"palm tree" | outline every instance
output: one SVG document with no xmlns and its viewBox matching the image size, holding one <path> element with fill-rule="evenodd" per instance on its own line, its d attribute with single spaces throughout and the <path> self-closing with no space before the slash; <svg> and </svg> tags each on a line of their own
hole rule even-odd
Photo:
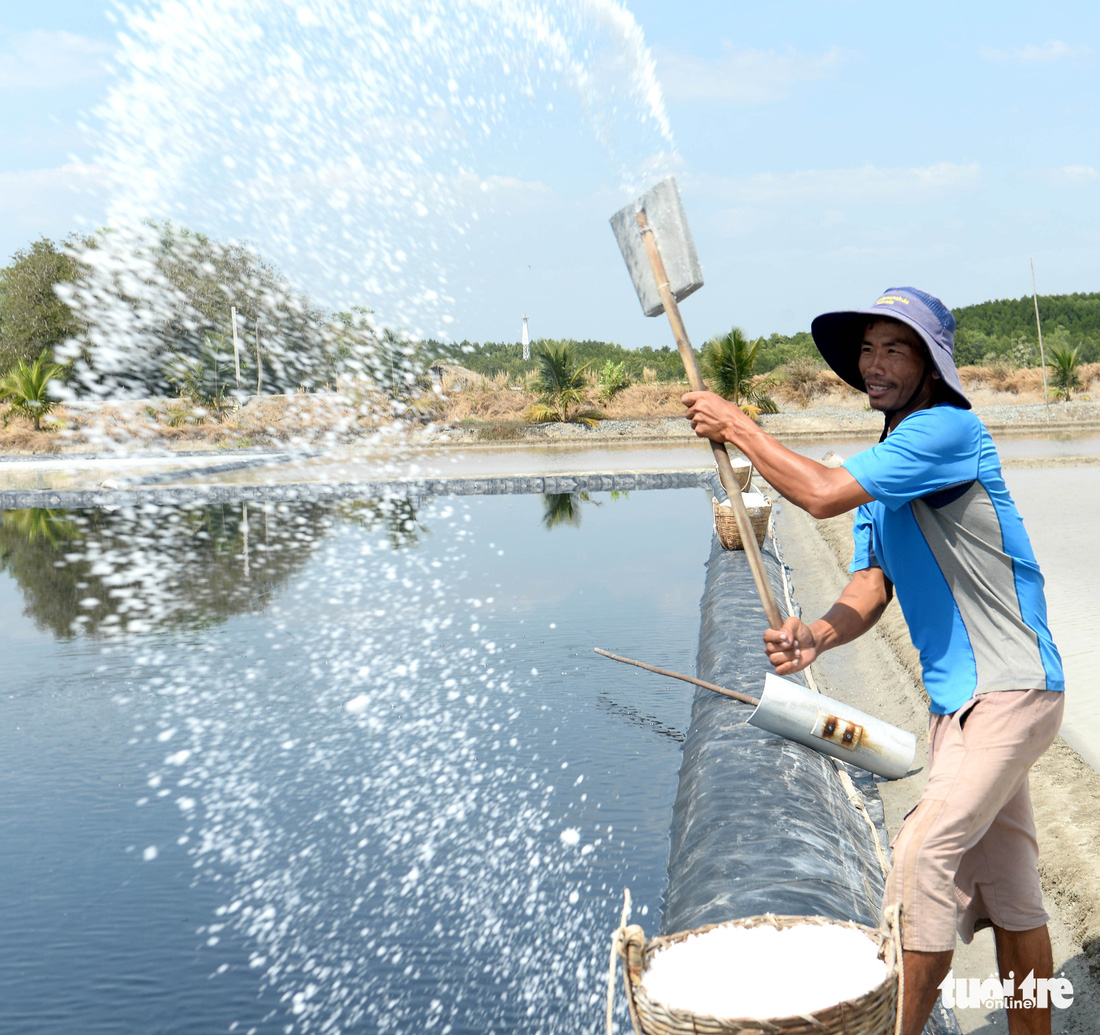
<svg viewBox="0 0 1100 1035">
<path fill-rule="evenodd" d="M 591 428 L 604 416 L 600 411 L 591 409 L 573 411 L 573 407 L 583 405 L 588 364 L 578 365 L 573 348 L 569 343 L 548 341 L 542 344 L 537 354 L 539 365 L 537 380 L 538 400 L 527 409 L 526 416 L 530 423 L 577 421 Z"/>
<path fill-rule="evenodd" d="M 75 538 L 77 533 L 76 526 L 69 521 L 64 511 L 56 509 L 42 508 L 28 508 L 30 509 L 5 511 L 0 519 L 3 526 L 14 530 L 30 543 L 40 538 L 47 540 L 50 546 L 56 547 Z"/>
<path fill-rule="evenodd" d="M 1079 347 L 1069 348 L 1052 348 L 1048 351 L 1054 365 L 1053 384 L 1057 395 L 1066 401 L 1070 400 L 1072 391 L 1081 387 L 1081 381 L 1079 371 Z"/>
<path fill-rule="evenodd" d="M 56 405 L 48 396 L 48 383 L 63 369 L 61 365 L 49 362 L 49 349 L 44 349 L 30 366 L 23 359 L 17 360 L 17 365 L 0 380 L 0 401 L 9 401 L 12 409 L 4 418 L 5 425 L 13 412 L 32 420 L 36 431 L 41 431 L 41 419 Z"/>
<path fill-rule="evenodd" d="M 704 346 L 701 357 L 701 365 L 708 384 L 714 392 L 732 401 L 752 417 L 762 412 L 777 413 L 777 406 L 766 391 L 778 382 L 772 377 L 756 380 L 754 374 L 757 359 L 763 339 L 748 341 L 740 328 L 733 327 L 727 334 L 710 339 Z"/>
<path fill-rule="evenodd" d="M 563 493 L 543 494 L 542 498 L 544 507 L 543 524 L 548 529 L 552 529 L 561 525 L 580 526 L 582 517 L 581 510 L 581 503 L 594 502 L 587 493 Z"/>
</svg>

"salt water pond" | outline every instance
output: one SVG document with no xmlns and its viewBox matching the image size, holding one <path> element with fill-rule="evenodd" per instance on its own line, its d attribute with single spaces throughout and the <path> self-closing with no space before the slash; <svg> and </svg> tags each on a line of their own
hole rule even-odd
<svg viewBox="0 0 1100 1035">
<path fill-rule="evenodd" d="M 565 497 L 514 496 L 380 503 L 4 513 L 0 645 L 6 668 L 0 711 L 0 917 L 0 1030 L 26 1032 L 486 1032 L 595 1030 L 602 1017 L 609 933 L 617 924 L 623 886 L 632 888 L 636 919 L 655 928 L 665 880 L 670 812 L 692 693 L 687 688 L 595 657 L 595 645 L 693 672 L 710 527 L 708 495 L 699 489 Z"/>
</svg>

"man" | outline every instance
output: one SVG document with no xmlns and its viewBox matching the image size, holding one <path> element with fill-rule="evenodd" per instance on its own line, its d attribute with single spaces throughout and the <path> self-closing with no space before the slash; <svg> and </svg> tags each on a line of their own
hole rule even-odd
<svg viewBox="0 0 1100 1035">
<path fill-rule="evenodd" d="M 901 905 L 904 990 L 903 1033 L 920 1035 L 949 969 L 957 932 L 968 943 L 979 928 L 992 925 L 1002 978 L 1051 977 L 1053 964 L 1037 869 L 1037 848 L 1026 773 L 1055 737 L 1061 721 L 1064 683 L 1060 659 L 1047 627 L 1043 581 L 1022 522 L 1003 482 L 999 459 L 988 432 L 971 411 L 953 362 L 954 317 L 938 298 L 912 288 L 891 288 L 868 309 L 824 314 L 812 323 L 813 337 L 823 357 L 844 380 L 867 393 L 871 407 L 885 414 L 881 442 L 833 470 L 782 447 L 731 403 L 709 392 L 682 396 L 697 435 L 737 446 L 780 493 L 818 519 L 857 509 L 850 583 L 826 614 L 808 626 L 797 617 L 764 634 L 765 650 L 779 675 L 800 671 L 825 651 L 853 640 L 872 628 L 896 591 L 921 663 L 930 706 L 928 786 L 896 836 L 883 905 Z M 1050 1035 L 1050 1008 L 1009 1010 L 1010 1035 Z"/>
</svg>

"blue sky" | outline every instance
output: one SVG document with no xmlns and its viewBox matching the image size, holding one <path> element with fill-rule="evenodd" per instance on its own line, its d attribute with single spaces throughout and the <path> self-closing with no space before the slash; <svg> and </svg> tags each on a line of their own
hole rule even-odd
<svg viewBox="0 0 1100 1035">
<path fill-rule="evenodd" d="M 804 330 L 820 311 L 867 304 L 887 286 L 911 284 L 933 291 L 953 306 L 1030 293 L 1032 258 L 1041 294 L 1100 290 L 1100 10 L 1095 3 L 926 3 L 898 9 L 864 2 L 763 3 L 637 1 L 626 4 L 652 55 L 677 156 L 673 163 L 707 282 L 682 307 L 694 343 L 737 324 L 753 335 Z M 631 346 L 671 344 L 667 322 L 643 317 L 606 220 L 630 198 L 606 153 L 580 121 L 577 100 L 541 105 L 539 119 L 508 115 L 470 151 L 466 172 L 491 199 L 461 231 L 461 252 L 447 236 L 448 334 L 459 340 L 517 340 L 522 314 L 529 314 L 532 336 L 598 338 Z M 4 6 L 0 28 L 0 262 L 42 234 L 56 238 L 106 221 L 108 200 L 97 108 L 117 81 L 119 22 L 94 0 L 43 0 Z M 348 290 L 370 306 L 369 275 L 357 272 L 343 295 L 333 284 L 323 235 L 296 249 L 255 220 L 245 235 L 323 303 L 344 304 Z M 607 136 L 633 160 L 660 136 L 633 111 L 604 125 Z M 305 18 L 300 0 L 288 0 L 303 26 L 333 4 L 368 25 L 371 0 L 314 0 L 319 13 Z M 230 234 L 214 209 L 202 209 L 189 222 L 216 235 Z M 593 0 L 593 9 L 614 9 L 612 0 Z M 417 331 L 437 330 L 434 314 Z M 466 204 L 456 187 L 453 205 Z"/>
</svg>

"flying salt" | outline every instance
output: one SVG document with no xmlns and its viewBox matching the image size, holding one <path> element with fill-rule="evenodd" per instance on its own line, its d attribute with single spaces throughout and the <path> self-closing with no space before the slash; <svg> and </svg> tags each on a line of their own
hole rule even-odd
<svg viewBox="0 0 1100 1035">
<path fill-rule="evenodd" d="M 887 977 L 886 965 L 877 958 L 877 945 L 860 931 L 838 925 L 797 925 L 790 928 L 721 926 L 674 943 L 651 956 L 642 982 L 651 999 L 700 1015 L 727 1018 L 773 1018 L 812 1013 L 861 996 L 879 986 Z"/>
</svg>

